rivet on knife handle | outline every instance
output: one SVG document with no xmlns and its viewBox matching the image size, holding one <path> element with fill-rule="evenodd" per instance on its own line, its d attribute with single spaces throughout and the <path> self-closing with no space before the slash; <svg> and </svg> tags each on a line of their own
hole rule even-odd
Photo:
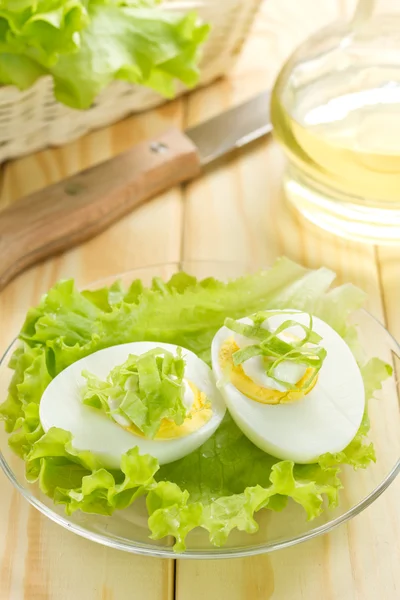
<svg viewBox="0 0 400 600">
<path fill-rule="evenodd" d="M 200 173 L 200 162 L 195 145 L 180 130 L 172 129 L 154 140 L 140 143 L 125 153 L 24 198 L 16 202 L 0 213 L 0 289 L 23 270 L 37 262 L 95 236 L 141 203 L 162 191 L 194 177 Z"/>
</svg>

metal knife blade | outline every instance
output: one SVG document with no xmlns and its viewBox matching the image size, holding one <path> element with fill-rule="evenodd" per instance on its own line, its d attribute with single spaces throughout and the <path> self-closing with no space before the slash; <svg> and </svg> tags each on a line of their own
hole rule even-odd
<svg viewBox="0 0 400 600">
<path fill-rule="evenodd" d="M 271 132 L 272 126 L 270 119 L 270 92 L 266 91 L 257 96 L 202 123 L 185 131 L 186 135 L 191 139 L 197 148 L 200 159 L 202 165 L 206 165 L 235 149 L 239 148 Z"/>
</svg>

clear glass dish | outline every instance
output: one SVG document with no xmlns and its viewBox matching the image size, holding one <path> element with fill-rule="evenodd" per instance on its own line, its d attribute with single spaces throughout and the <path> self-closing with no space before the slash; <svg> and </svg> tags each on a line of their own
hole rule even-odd
<svg viewBox="0 0 400 600">
<path fill-rule="evenodd" d="M 400 429 L 399 406 L 400 347 L 388 332 L 375 318 L 365 311 L 360 311 L 356 316 L 361 341 L 367 358 L 377 356 L 394 365 L 395 376 L 386 381 L 376 398 L 370 401 L 370 414 L 371 424 L 370 439 L 375 445 L 377 462 L 365 470 L 354 471 L 349 467 L 343 469 L 342 476 L 344 488 L 340 493 L 340 503 L 338 508 L 326 511 L 314 521 L 307 521 L 304 510 L 292 501 L 282 513 L 265 510 L 258 512 L 259 531 L 254 534 L 233 531 L 224 547 L 216 548 L 209 543 L 207 534 L 204 530 L 194 531 L 187 537 L 188 550 L 178 558 L 226 558 L 258 554 L 290 546 L 327 532 L 354 517 L 376 500 L 395 478 L 400 470 Z M 138 501 L 132 506 L 107 517 L 78 512 L 69 517 L 65 514 L 62 506 L 57 506 L 39 490 L 37 485 L 27 484 L 24 473 L 24 462 L 15 455 L 8 446 L 8 436 L 0 424 L 0 463 L 6 475 L 23 496 L 35 507 L 55 522 L 71 531 L 88 539 L 117 549 L 140 554 L 162 557 L 177 558 L 172 549 L 173 540 L 169 538 L 159 541 L 153 541 L 148 538 L 147 515 L 144 502 Z M 227 262 L 188 262 L 158 265 L 134 270 L 118 276 L 113 276 L 93 284 L 92 288 L 108 285 L 118 278 L 127 284 L 138 277 L 148 284 L 154 276 L 167 278 L 177 271 L 184 270 L 198 277 L 214 276 L 222 280 L 239 276 L 252 270 L 247 265 Z M 4 399 L 12 371 L 6 366 L 17 342 L 13 342 L 0 363 L 0 400 Z"/>
</svg>

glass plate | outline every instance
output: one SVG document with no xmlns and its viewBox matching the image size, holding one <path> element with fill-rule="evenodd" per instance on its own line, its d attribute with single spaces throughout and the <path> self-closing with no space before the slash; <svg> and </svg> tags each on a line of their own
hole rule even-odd
<svg viewBox="0 0 400 600">
<path fill-rule="evenodd" d="M 367 357 L 378 356 L 394 366 L 397 375 L 384 383 L 383 389 L 370 403 L 370 414 L 371 424 L 370 439 L 375 445 L 377 462 L 365 470 L 354 471 L 349 467 L 343 469 L 342 476 L 344 488 L 340 493 L 340 503 L 338 508 L 326 511 L 315 520 L 307 522 L 303 508 L 291 501 L 282 513 L 265 510 L 258 512 L 259 531 L 252 535 L 236 531 L 232 532 L 226 545 L 219 549 L 209 543 L 207 533 L 203 530 L 191 532 L 187 539 L 188 550 L 178 558 L 225 558 L 258 554 L 290 546 L 327 532 L 358 514 L 376 500 L 395 478 L 400 469 L 400 423 L 398 405 L 399 399 L 400 347 L 383 326 L 365 311 L 359 311 L 356 316 L 361 341 Z M 78 512 L 69 517 L 64 514 L 63 506 L 57 506 L 39 490 L 37 485 L 28 484 L 24 475 L 24 462 L 9 449 L 4 428 L 0 424 L 0 461 L 5 474 L 26 499 L 45 515 L 60 525 L 86 538 L 111 547 L 130 552 L 161 557 L 177 558 L 172 549 L 173 539 L 169 538 L 159 541 L 153 541 L 148 538 L 147 515 L 144 501 L 140 500 L 127 509 L 115 512 L 113 516 L 106 517 Z M 148 284 L 155 275 L 168 279 L 175 271 L 184 270 L 198 277 L 214 276 L 222 280 L 239 276 L 252 270 L 248 265 L 226 262 L 187 262 L 157 265 L 140 269 L 99 281 L 89 287 L 95 288 L 110 284 L 118 277 L 125 284 L 138 277 Z M 12 371 L 6 366 L 16 345 L 14 341 L 0 362 L 0 400 L 4 399 Z"/>
</svg>

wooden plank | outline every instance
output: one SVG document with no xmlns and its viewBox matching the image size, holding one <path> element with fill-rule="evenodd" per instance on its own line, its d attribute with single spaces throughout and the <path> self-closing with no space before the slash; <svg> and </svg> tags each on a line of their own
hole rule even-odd
<svg viewBox="0 0 400 600">
<path fill-rule="evenodd" d="M 305 223 L 285 206 L 280 190 L 283 161 L 280 149 L 270 140 L 256 145 L 248 152 L 242 152 L 208 172 L 207 177 L 189 185 L 186 190 L 183 255 L 184 259 L 234 259 L 265 266 L 278 256 L 284 254 L 310 267 L 327 266 L 338 272 L 338 282 L 351 281 L 365 290 L 369 294 L 368 309 L 382 321 L 390 303 L 393 318 L 398 320 L 393 294 L 382 303 L 380 279 L 374 248 L 337 239 Z M 335 600 L 373 600 L 378 597 L 394 600 L 398 596 L 399 524 L 397 508 L 400 486 L 398 481 L 368 509 L 355 519 L 331 533 L 302 545 L 267 555 L 228 561 L 177 561 L 176 600 L 199 600 L 205 597 L 234 600 L 245 598 L 256 600 L 276 599 L 309 600 L 320 598 Z M 301 2 L 295 6 L 290 2 L 270 0 L 265 5 L 243 57 L 229 82 L 220 82 L 212 91 L 212 102 L 207 102 L 206 91 L 197 92 L 189 99 L 187 114 L 191 124 L 270 84 L 282 59 L 293 45 L 313 27 L 332 17 L 334 13 L 348 14 L 349 6 L 347 2 Z M 392 279 L 392 291 L 396 259 L 392 259 L 391 274 L 381 275 L 384 290 L 387 278 Z M 276 62 L 267 58 L 272 55 Z"/>
<path fill-rule="evenodd" d="M 27 268 L 58 253 L 65 251 L 99 235 L 120 219 L 158 194 L 200 174 L 200 161 L 196 147 L 178 128 L 172 128 L 152 139 L 134 145 L 127 151 L 109 160 L 22 198 L 2 211 L 0 223 L 0 253 L 2 257 L 0 268 L 0 289 Z M 155 143 L 170 150 L 163 154 L 152 152 L 151 148 Z"/>
<path fill-rule="evenodd" d="M 133 597 L 143 600 L 170 599 L 173 594 L 173 561 L 140 557 L 106 548 L 73 535 L 47 519 L 23 500 L 1 472 L 0 477 L 0 600 L 70 600 L 74 598 L 89 600 L 120 600 Z M 0 352 L 4 351 L 7 345 L 18 330 L 29 306 L 38 302 L 42 294 L 59 278 L 74 277 L 79 285 L 83 286 L 94 280 L 140 266 L 168 261 L 178 260 L 180 255 L 181 193 L 176 188 L 149 203 L 95 239 L 25 273 L 8 286 L 0 296 Z M 183 105 L 178 101 L 149 114 L 130 118 L 106 130 L 99 131 L 61 149 L 48 150 L 7 164 L 3 170 L 0 206 L 4 206 L 21 196 L 32 192 L 65 176 L 124 150 L 134 143 L 165 129 L 172 123 L 181 126 Z"/>
<path fill-rule="evenodd" d="M 399 309 L 400 303 L 400 251 L 398 246 L 382 246 L 377 248 L 377 258 L 379 267 L 380 281 L 382 292 L 386 324 L 391 334 L 398 340 L 400 340 L 400 313 Z"/>
</svg>

